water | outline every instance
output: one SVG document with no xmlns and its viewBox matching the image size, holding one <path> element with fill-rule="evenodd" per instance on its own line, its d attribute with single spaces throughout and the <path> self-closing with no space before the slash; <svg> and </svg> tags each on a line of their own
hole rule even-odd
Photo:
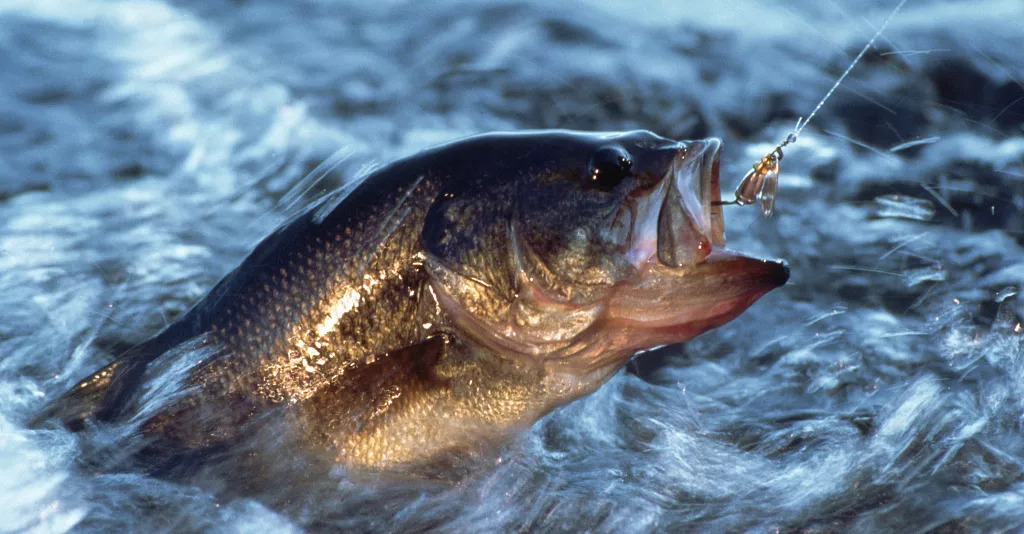
<svg viewBox="0 0 1024 534">
<path fill-rule="evenodd" d="M 1024 359 L 1020 297 L 1003 289 L 1024 284 L 1024 58 L 1019 51 L 1024 7 L 1016 0 L 953 2 L 911 1 L 785 157 L 775 217 L 765 222 L 755 208 L 726 208 L 730 247 L 790 261 L 793 282 L 767 296 L 737 320 L 688 344 L 647 353 L 595 394 L 551 414 L 502 450 L 493 465 L 456 485 L 435 485 L 352 479 L 339 470 L 308 476 L 282 474 L 266 487 L 250 487 L 251 471 L 211 470 L 186 481 L 146 476 L 108 447 L 111 431 L 28 430 L 24 422 L 45 402 L 131 344 L 146 338 L 186 310 L 295 207 L 372 167 L 433 144 L 482 131 L 553 127 L 613 130 L 645 128 L 676 138 L 724 136 L 723 182 L 734 184 L 821 96 L 893 6 L 882 2 L 652 3 L 641 9 L 596 0 L 563 4 L 463 3 L 206 2 L 5 0 L 0 6 L 0 460 L 0 531 L 389 531 L 592 530 L 605 532 L 702 530 L 1015 531 L 1024 528 Z M 329 171 L 303 195 L 303 177 L 327 159 Z"/>
</svg>

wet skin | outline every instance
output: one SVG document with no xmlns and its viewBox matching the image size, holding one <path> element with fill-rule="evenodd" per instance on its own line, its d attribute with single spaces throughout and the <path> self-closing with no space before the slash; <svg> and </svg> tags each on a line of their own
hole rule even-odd
<svg viewBox="0 0 1024 534">
<path fill-rule="evenodd" d="M 35 422 L 56 418 L 75 429 L 87 421 L 141 420 L 141 431 L 166 447 L 193 451 L 245 438 L 247 426 L 269 412 L 302 444 L 354 469 L 402 469 L 454 455 L 474 454 L 526 427 L 551 410 L 597 389 L 639 350 L 684 341 L 735 318 L 754 301 L 789 278 L 785 265 L 726 251 L 718 187 L 719 140 L 673 141 L 648 132 L 600 133 L 541 131 L 481 135 L 429 150 L 377 170 L 355 186 L 329 196 L 270 235 L 181 319 L 80 383 L 41 412 Z M 152 391 L 167 387 L 169 368 L 181 378 L 156 402 Z M 171 350 L 186 342 L 193 351 Z"/>
</svg>

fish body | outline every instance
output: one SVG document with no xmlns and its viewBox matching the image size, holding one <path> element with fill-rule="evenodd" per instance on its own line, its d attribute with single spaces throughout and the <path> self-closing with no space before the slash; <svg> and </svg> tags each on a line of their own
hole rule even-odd
<svg viewBox="0 0 1024 534">
<path fill-rule="evenodd" d="M 789 273 L 784 264 L 752 258 L 726 250 L 718 186 L 719 140 L 675 141 L 644 131 L 617 133 L 540 131 L 480 135 L 416 154 L 375 171 L 354 186 L 328 196 L 275 231 L 182 318 L 71 389 L 41 412 L 36 420 L 57 419 L 74 428 L 86 421 L 137 420 L 141 432 L 169 448 L 198 451 L 243 438 L 251 424 L 275 412 L 280 429 L 334 461 L 355 469 L 399 469 L 479 451 L 528 426 L 549 411 L 597 389 L 639 350 L 683 341 L 733 319 L 764 293 L 785 283 Z"/>
</svg>

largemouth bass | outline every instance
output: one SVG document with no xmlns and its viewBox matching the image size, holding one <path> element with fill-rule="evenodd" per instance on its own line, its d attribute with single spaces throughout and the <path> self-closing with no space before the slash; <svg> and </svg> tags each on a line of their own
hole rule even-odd
<svg viewBox="0 0 1024 534">
<path fill-rule="evenodd" d="M 596 390 L 640 350 L 684 341 L 735 318 L 763 294 L 786 283 L 789 273 L 784 263 L 753 258 L 726 249 L 719 185 L 720 140 L 674 141 L 646 131 L 603 133 L 539 131 L 480 135 L 426 151 L 380 168 L 352 187 L 326 197 L 273 233 L 180 319 L 75 386 L 37 415 L 36 423 L 54 418 L 75 429 L 92 422 L 138 421 L 140 431 L 165 448 L 196 451 L 245 438 L 248 427 L 266 413 L 279 413 L 280 431 L 352 469 L 401 469 L 481 450 L 514 434 L 555 408 Z M 164 373 L 178 373 L 170 394 L 155 398 L 153 390 L 168 387 Z"/>
</svg>

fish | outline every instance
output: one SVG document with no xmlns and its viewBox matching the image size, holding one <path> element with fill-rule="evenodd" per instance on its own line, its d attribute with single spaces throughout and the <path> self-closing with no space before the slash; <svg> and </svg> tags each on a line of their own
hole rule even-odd
<svg viewBox="0 0 1024 534">
<path fill-rule="evenodd" d="M 515 436 L 551 411 L 597 390 L 641 350 L 686 341 L 737 317 L 762 295 L 788 282 L 786 262 L 757 258 L 727 249 L 719 185 L 720 139 L 676 141 L 647 131 L 599 132 L 551 130 L 489 133 L 455 141 L 394 162 L 321 199 L 277 229 L 179 319 L 72 387 L 37 413 L 33 425 L 57 422 L 73 430 L 128 421 L 162 451 L 202 452 L 251 438 L 255 422 L 273 420 L 274 432 L 295 436 L 295 443 L 355 472 L 407 471 L 436 462 L 478 456 Z"/>
</svg>

